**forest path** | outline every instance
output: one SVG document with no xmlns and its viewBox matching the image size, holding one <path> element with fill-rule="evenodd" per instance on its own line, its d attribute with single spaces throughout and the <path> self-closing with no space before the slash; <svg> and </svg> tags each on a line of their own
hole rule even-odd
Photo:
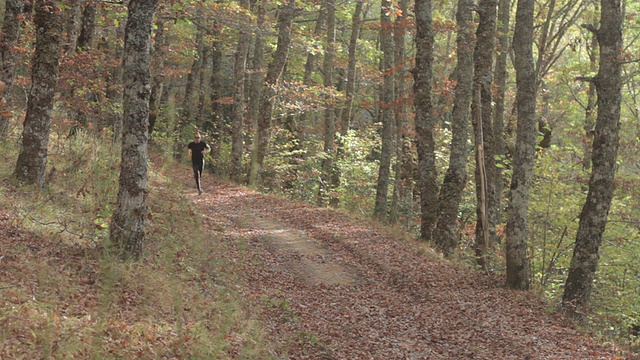
<svg viewBox="0 0 640 360">
<path fill-rule="evenodd" d="M 259 193 L 223 182 L 214 182 L 205 178 L 205 193 L 199 196 L 193 191 L 188 192 L 203 220 L 203 225 L 217 237 L 222 237 L 228 251 L 221 255 L 238 266 L 243 283 L 238 285 L 260 315 L 260 320 L 270 332 L 268 337 L 281 344 L 281 358 L 292 359 L 616 359 L 616 352 L 586 337 L 571 327 L 557 315 L 548 311 L 548 305 L 531 293 L 504 289 L 500 280 L 477 271 L 454 266 L 422 250 L 414 243 L 396 238 L 383 228 L 355 220 L 342 213 Z"/>
</svg>

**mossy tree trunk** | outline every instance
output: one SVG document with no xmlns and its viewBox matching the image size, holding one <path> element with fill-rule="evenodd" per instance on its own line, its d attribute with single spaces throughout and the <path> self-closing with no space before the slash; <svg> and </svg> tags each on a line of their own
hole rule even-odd
<svg viewBox="0 0 640 360">
<path fill-rule="evenodd" d="M 244 136 L 243 132 L 244 128 L 245 107 L 245 98 L 246 66 L 247 58 L 250 42 L 250 35 L 246 29 L 240 29 L 236 50 L 234 66 L 234 99 L 232 112 L 231 139 L 232 137 L 231 166 L 231 178 L 238 182 L 242 179 L 243 171 L 242 161 L 243 155 Z M 248 11 L 249 9 L 249 0 L 243 0 L 240 4 Z"/>
<path fill-rule="evenodd" d="M 533 175 L 537 135 L 536 102 L 536 76 L 533 55 L 534 11 L 534 3 L 527 0 L 518 0 L 513 44 L 515 55 L 515 63 L 517 90 L 516 98 L 518 117 L 516 141 L 516 148 L 513 160 L 513 171 L 507 215 L 506 264 L 506 282 L 508 287 L 523 290 L 529 289 L 530 283 L 530 269 L 527 254 L 527 219 L 531 181 Z"/>
<path fill-rule="evenodd" d="M 496 191 L 496 174 L 494 132 L 492 120 L 493 107 L 492 96 L 492 79 L 493 59 L 495 44 L 496 26 L 497 0 L 481 0 L 478 5 L 479 23 L 476 32 L 476 44 L 474 52 L 474 91 L 472 99 L 472 122 L 474 130 L 474 141 L 476 153 L 476 168 L 475 172 L 477 205 L 477 217 L 475 233 L 476 239 L 476 258 L 479 265 L 487 270 L 488 262 L 486 257 L 489 244 L 495 238 L 496 226 L 499 216 L 498 202 Z"/>
<path fill-rule="evenodd" d="M 381 68 L 383 81 L 380 91 L 380 104 L 382 128 L 381 139 L 381 149 L 373 217 L 383 221 L 387 221 L 388 197 L 388 190 L 390 182 L 390 170 L 391 158 L 393 147 L 393 111 L 392 107 L 394 96 L 394 79 L 393 75 L 394 61 L 393 30 L 393 26 L 390 16 L 390 12 L 391 2 L 387 0 L 382 0 L 380 20 L 381 25 L 380 34 L 381 50 L 383 54 Z"/>
<path fill-rule="evenodd" d="M 14 48 L 18 43 L 21 26 L 20 16 L 24 13 L 24 0 L 7 0 L 5 4 L 5 14 L 0 35 L 0 81 L 4 82 L 6 86 L 4 94 L 5 99 L 9 100 L 11 96 L 11 92 L 16 74 L 16 57 Z M 0 140 L 6 138 L 8 130 L 8 120 L 5 118 L 0 118 Z"/>
<path fill-rule="evenodd" d="M 469 128 L 470 108 L 473 85 L 473 51 L 475 39 L 473 32 L 473 0 L 459 0 L 456 16 L 456 21 L 458 26 L 457 43 L 457 54 L 456 83 L 451 126 L 452 130 L 451 152 L 447 171 L 443 183 L 438 204 L 438 218 L 434 234 L 434 243 L 447 256 L 452 254 L 457 246 L 459 236 L 458 231 L 458 212 L 464 188 L 467 181 L 467 162 L 469 151 Z"/>
<path fill-rule="evenodd" d="M 270 138 L 271 126 L 274 104 L 274 97 L 277 93 L 275 88 L 280 77 L 283 72 L 289 52 L 291 40 L 291 28 L 296 12 L 295 0 L 290 0 L 279 9 L 278 21 L 278 38 L 276 48 L 272 56 L 272 59 L 268 67 L 261 94 L 260 107 L 258 117 L 255 141 L 256 143 L 252 152 L 251 164 L 249 176 L 249 186 L 257 186 L 259 179 L 259 175 L 262 169 L 265 157 L 268 151 Z"/>
<path fill-rule="evenodd" d="M 620 137 L 620 117 L 622 78 L 621 73 L 621 62 L 623 45 L 622 34 L 623 15 L 621 0 L 601 0 L 601 9 L 600 28 L 585 26 L 597 36 L 600 49 L 599 71 L 593 79 L 584 79 L 594 82 L 598 98 L 597 102 L 598 106 L 592 153 L 592 170 L 587 197 L 580 214 L 580 218 L 573 255 L 563 294 L 563 304 L 570 310 L 575 310 L 588 305 L 599 260 L 599 252 L 615 188 L 614 182 L 615 178 L 616 162 Z"/>
<path fill-rule="evenodd" d="M 148 124 L 150 89 L 150 49 L 151 27 L 158 0 L 132 0 L 128 6 L 128 18 L 125 30 L 125 46 L 123 63 L 125 84 L 123 97 L 124 105 L 122 151 L 117 202 L 110 226 L 110 242 L 121 258 L 137 258 L 141 255 L 145 239 L 145 222 L 147 215 L 147 203 L 146 203 L 148 180 L 147 172 Z"/>
<path fill-rule="evenodd" d="M 45 0 L 38 0 L 35 4 L 36 47 L 32 60 L 32 83 L 28 98 L 27 109 L 22 136 L 22 146 L 16 163 L 15 174 L 17 178 L 30 184 L 35 184 L 41 187 L 45 185 L 46 175 L 46 167 L 48 159 L 48 148 L 55 94 L 58 82 L 60 60 L 63 41 L 63 35 L 62 14 L 56 2 Z"/>
<path fill-rule="evenodd" d="M 336 150 L 335 136 L 336 130 L 336 120 L 334 102 L 330 99 L 330 95 L 325 95 L 324 128 L 324 156 L 322 160 L 322 165 L 321 180 L 319 186 L 318 201 L 318 205 L 323 206 L 329 201 L 330 204 L 335 201 L 332 193 L 334 189 L 332 181 L 335 170 Z M 326 89 L 334 86 L 334 75 L 335 41 L 336 21 L 335 0 L 325 0 L 323 4 L 326 12 L 326 39 L 323 66 L 323 83 Z"/>
<path fill-rule="evenodd" d="M 432 9 L 432 0 L 415 0 L 415 14 L 416 28 L 415 43 L 416 47 L 415 66 L 413 70 L 414 85 L 415 124 L 418 161 L 418 187 L 420 195 L 421 225 L 421 239 L 426 240 L 431 240 L 431 231 L 436 218 L 437 198 L 437 180 L 435 165 L 435 142 L 433 130 L 435 123 L 432 100 L 433 76 L 433 51 L 434 39 Z"/>
</svg>

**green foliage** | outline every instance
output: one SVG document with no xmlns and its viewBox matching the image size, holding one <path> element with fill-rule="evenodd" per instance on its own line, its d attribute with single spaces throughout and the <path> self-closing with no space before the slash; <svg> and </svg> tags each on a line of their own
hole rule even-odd
<svg viewBox="0 0 640 360">
<path fill-rule="evenodd" d="M 341 182 L 340 187 L 336 190 L 342 207 L 351 212 L 363 215 L 372 213 L 375 200 L 375 187 L 379 168 L 378 161 L 375 157 L 374 153 L 380 150 L 380 140 L 373 127 L 359 132 L 351 130 L 348 133 L 341 141 L 344 147 L 344 156 L 338 163 L 341 176 Z"/>
</svg>

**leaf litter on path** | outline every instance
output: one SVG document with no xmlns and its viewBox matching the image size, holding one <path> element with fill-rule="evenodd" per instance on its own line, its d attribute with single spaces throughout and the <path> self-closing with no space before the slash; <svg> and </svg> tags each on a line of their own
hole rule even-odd
<svg viewBox="0 0 640 360">
<path fill-rule="evenodd" d="M 548 312 L 548 304 L 532 293 L 505 289 L 496 277 L 448 263 L 434 256 L 425 256 L 412 241 L 402 241 L 385 229 L 351 218 L 343 213 L 259 193 L 217 181 L 213 189 L 194 199 L 207 210 L 205 220 L 215 231 L 228 234 L 223 238 L 236 246 L 244 246 L 240 265 L 250 299 L 255 307 L 263 309 L 261 318 L 273 339 L 282 344 L 281 355 L 289 359 L 590 359 L 625 359 L 620 350 L 598 343 L 577 330 L 557 314 Z"/>
</svg>

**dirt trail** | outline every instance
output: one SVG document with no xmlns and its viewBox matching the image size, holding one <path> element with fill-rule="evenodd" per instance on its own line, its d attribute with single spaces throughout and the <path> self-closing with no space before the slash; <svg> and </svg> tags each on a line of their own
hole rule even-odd
<svg viewBox="0 0 640 360">
<path fill-rule="evenodd" d="M 602 346 L 583 336 L 556 315 L 548 312 L 548 306 L 530 293 L 510 291 L 503 288 L 500 280 L 472 270 L 459 268 L 425 255 L 413 244 L 396 239 L 385 231 L 357 221 L 337 212 L 275 198 L 223 183 L 216 183 L 202 196 L 190 194 L 199 209 L 205 209 L 204 224 L 228 243 L 229 252 L 221 255 L 239 264 L 247 287 L 244 292 L 257 309 L 262 309 L 260 319 L 270 332 L 270 337 L 283 344 L 281 351 L 282 358 L 293 359 L 607 359 L 621 359 L 613 349 Z"/>
</svg>

